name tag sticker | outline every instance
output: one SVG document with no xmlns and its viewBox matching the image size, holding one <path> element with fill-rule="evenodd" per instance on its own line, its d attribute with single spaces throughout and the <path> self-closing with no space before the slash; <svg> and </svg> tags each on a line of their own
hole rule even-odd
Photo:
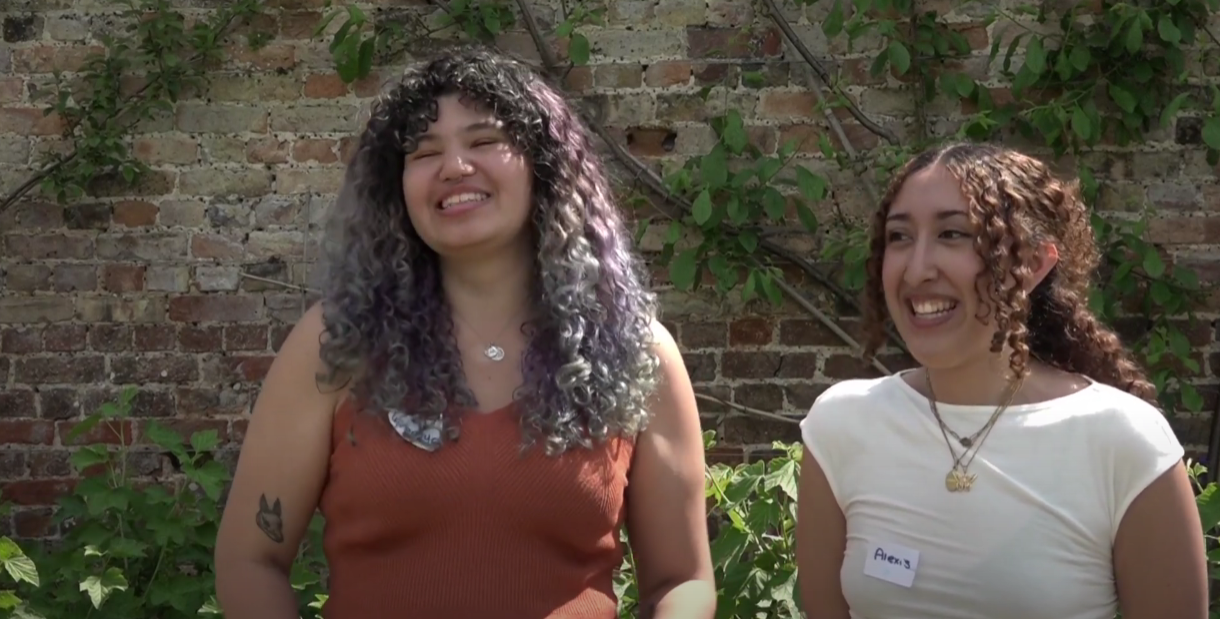
<svg viewBox="0 0 1220 619">
<path fill-rule="evenodd" d="M 864 574 L 908 588 L 912 586 L 919 560 L 919 552 L 892 542 L 869 544 L 864 566 Z"/>
</svg>

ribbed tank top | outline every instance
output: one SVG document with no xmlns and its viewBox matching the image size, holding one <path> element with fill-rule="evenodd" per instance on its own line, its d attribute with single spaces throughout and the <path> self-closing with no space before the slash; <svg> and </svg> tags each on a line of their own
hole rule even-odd
<svg viewBox="0 0 1220 619">
<path fill-rule="evenodd" d="M 624 556 L 617 532 L 625 517 L 624 497 L 633 450 L 630 440 L 614 439 L 591 450 L 578 447 L 558 457 L 547 457 L 539 446 L 522 454 L 517 405 L 464 416 L 459 440 L 430 453 L 400 438 L 383 415 L 363 415 L 349 399 L 337 410 L 333 420 L 332 447 L 327 479 L 319 503 L 326 521 L 323 542 L 330 573 L 329 598 L 323 608 L 324 619 L 374 619 L 394 617 L 429 619 L 468 619 L 479 617 L 502 619 L 615 619 L 618 605 L 611 581 Z"/>
</svg>

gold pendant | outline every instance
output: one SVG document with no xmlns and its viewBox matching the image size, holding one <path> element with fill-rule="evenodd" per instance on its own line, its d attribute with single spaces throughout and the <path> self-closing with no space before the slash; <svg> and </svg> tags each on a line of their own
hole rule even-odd
<svg viewBox="0 0 1220 619">
<path fill-rule="evenodd" d="M 976 478 L 976 475 L 969 474 L 956 465 L 946 476 L 945 481 L 946 488 L 951 492 L 969 492 Z"/>
</svg>

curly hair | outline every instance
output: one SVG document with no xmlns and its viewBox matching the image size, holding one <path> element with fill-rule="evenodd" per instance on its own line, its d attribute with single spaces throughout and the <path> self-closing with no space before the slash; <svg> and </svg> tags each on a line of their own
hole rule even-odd
<svg viewBox="0 0 1220 619">
<path fill-rule="evenodd" d="M 455 94 L 490 111 L 503 124 L 511 143 L 528 157 L 533 166 L 532 213 L 528 226 L 535 253 L 531 295 L 537 311 L 522 329 L 529 341 L 522 360 L 523 385 L 513 394 L 520 407 L 524 449 L 543 439 L 547 454 L 559 454 L 577 445 L 588 447 L 614 434 L 632 437 L 647 424 L 645 401 L 655 388 L 659 363 L 652 347 L 652 329 L 658 303 L 611 194 L 609 182 L 586 127 L 558 90 L 522 61 L 481 47 L 465 46 L 415 66 L 373 103 L 370 117 L 353 154 L 334 211 L 327 247 L 321 356 L 329 374 L 318 378 L 332 384 L 342 378 L 367 412 L 380 413 L 405 406 L 425 418 L 441 420 L 446 441 L 459 435 L 460 408 L 476 406 L 465 380 L 453 330 L 451 310 L 442 291 L 438 256 L 413 229 L 405 207 L 402 178 L 407 155 L 415 149 L 418 135 L 438 118 L 438 97 Z"/>
<path fill-rule="evenodd" d="M 990 351 L 999 353 L 1006 342 L 1011 350 L 1009 365 L 1017 376 L 1027 375 L 1030 356 L 1064 371 L 1082 374 L 1156 404 L 1156 390 L 1111 329 L 1104 325 L 1088 307 L 1090 279 L 1100 261 L 1088 210 L 1081 197 L 1078 182 L 1059 180 L 1045 163 L 1016 151 L 990 144 L 970 143 L 949 145 L 922 153 L 908 162 L 894 177 L 872 222 L 864 305 L 865 353 L 870 359 L 883 344 L 888 316 L 881 279 L 886 217 L 908 176 L 940 163 L 959 183 L 969 205 L 968 217 L 977 234 L 973 245 L 986 266 L 975 284 L 984 306 L 993 311 L 997 329 Z M 1051 241 L 1058 249 L 1059 261 L 1030 293 L 1026 293 L 1038 244 Z M 1010 273 L 1016 284 L 1004 288 Z M 987 315 L 978 318 L 987 325 Z"/>
</svg>

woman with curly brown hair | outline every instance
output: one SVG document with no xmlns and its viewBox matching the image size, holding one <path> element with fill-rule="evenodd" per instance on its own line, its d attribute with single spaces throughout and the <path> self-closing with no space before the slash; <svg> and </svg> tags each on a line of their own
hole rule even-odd
<svg viewBox="0 0 1220 619">
<path fill-rule="evenodd" d="M 1112 619 L 1120 608 L 1124 619 L 1202 619 L 1207 616 L 1207 575 L 1201 528 L 1180 445 L 1155 403 L 1154 390 L 1116 338 L 1087 308 L 1087 286 L 1099 260 L 1087 211 L 1075 184 L 1057 180 L 1041 161 L 994 145 L 957 144 L 919 155 L 898 172 L 873 221 L 866 298 L 867 356 L 880 348 L 884 324 L 891 321 L 920 367 L 883 378 L 843 381 L 820 395 L 801 425 L 805 447 L 799 499 L 797 545 L 802 597 L 809 619 Z"/>
</svg>

